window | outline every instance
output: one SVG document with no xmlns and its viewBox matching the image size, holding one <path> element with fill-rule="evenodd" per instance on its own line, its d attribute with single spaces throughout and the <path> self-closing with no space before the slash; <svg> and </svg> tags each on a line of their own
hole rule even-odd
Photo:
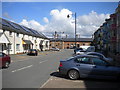
<svg viewBox="0 0 120 90">
<path fill-rule="evenodd" d="M 99 57 L 100 58 L 105 58 L 101 55 L 97 54 L 90 53 L 92 54 L 87 54 L 90 55 L 94 55 Z"/>
<path fill-rule="evenodd" d="M 9 36 L 12 36 L 12 32 L 10 30 L 9 32 Z"/>
<path fill-rule="evenodd" d="M 16 33 L 16 36 L 19 37 L 19 33 Z"/>
<path fill-rule="evenodd" d="M 85 46 L 85 43 L 82 45 Z"/>
<path fill-rule="evenodd" d="M 20 49 L 20 44 L 16 44 L 16 50 L 19 51 Z"/>
<path fill-rule="evenodd" d="M 108 64 L 104 61 L 98 58 L 92 58 L 93 63 L 96 65 L 104 66 Z"/>
<path fill-rule="evenodd" d="M 9 49 L 12 49 L 12 44 L 9 44 Z"/>
<path fill-rule="evenodd" d="M 76 61 L 74 62 L 86 64 L 91 64 L 90 58 L 86 57 L 80 57 L 74 60 Z"/>
</svg>

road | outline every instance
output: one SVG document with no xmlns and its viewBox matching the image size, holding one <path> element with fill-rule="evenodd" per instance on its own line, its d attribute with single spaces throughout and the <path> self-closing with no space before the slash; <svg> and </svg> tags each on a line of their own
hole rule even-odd
<svg viewBox="0 0 120 90">
<path fill-rule="evenodd" d="M 3 88 L 86 88 L 86 89 L 87 90 L 87 88 L 114 88 L 116 90 L 117 90 L 116 88 L 120 88 L 120 83 L 115 81 L 103 80 L 87 79 L 73 80 L 69 80 L 68 78 L 59 75 L 57 70 L 59 65 L 59 60 L 62 60 L 71 57 L 73 53 L 73 50 L 61 50 L 63 51 L 56 52 L 52 52 L 42 53 L 37 56 L 33 56 L 19 55 L 15 55 L 11 56 L 12 60 L 12 62 L 9 68 L 7 69 L 3 69 L 2 74 L 3 72 L 2 77 L 3 75 L 2 79 L 3 85 L 2 83 Z"/>
</svg>

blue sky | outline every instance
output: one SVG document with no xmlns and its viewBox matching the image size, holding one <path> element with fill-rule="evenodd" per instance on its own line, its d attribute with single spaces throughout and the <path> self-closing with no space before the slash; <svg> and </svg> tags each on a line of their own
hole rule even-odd
<svg viewBox="0 0 120 90">
<path fill-rule="evenodd" d="M 58 10 L 65 8 L 77 13 L 78 17 L 79 15 L 83 15 L 87 14 L 93 10 L 94 11 L 98 13 L 98 14 L 103 13 L 105 14 L 110 13 L 108 14 L 114 13 L 114 12 L 116 8 L 118 3 L 116 2 L 65 2 L 67 3 L 63 2 L 47 2 L 49 3 L 45 2 L 46 3 L 42 2 L 3 2 L 2 5 L 2 14 L 7 13 L 8 13 L 8 14 L 11 18 L 12 19 L 16 21 L 16 22 L 20 22 L 23 18 L 25 18 L 29 20 L 33 19 L 43 24 L 44 23 L 42 19 L 44 18 L 42 17 L 46 17 L 50 18 L 50 11 L 54 9 L 60 9 Z M 3 16 L 3 18 L 7 18 L 5 17 Z"/>
<path fill-rule="evenodd" d="M 53 34 L 52 33 L 58 29 L 58 31 L 63 31 L 70 36 L 74 33 L 73 32 L 72 30 L 71 33 L 69 31 L 74 29 L 74 25 L 69 24 L 72 26 L 67 25 L 63 24 L 64 22 L 66 21 L 65 18 L 67 17 L 64 17 L 60 16 L 66 14 L 66 12 L 72 12 L 72 13 L 76 12 L 77 14 L 77 18 L 79 23 L 80 22 L 78 25 L 77 32 L 81 34 L 81 36 L 85 36 L 85 35 L 91 36 L 91 34 L 101 25 L 108 16 L 108 14 L 110 14 L 114 13 L 116 8 L 117 8 L 118 4 L 117 2 L 2 2 L 2 17 L 8 20 L 10 20 L 16 22 L 34 29 L 39 29 L 38 31 L 44 32 L 45 34 L 49 36 Z M 65 26 L 63 27 L 65 28 L 60 28 L 63 26 L 57 26 L 56 22 L 60 22 L 57 24 L 62 24 Z M 89 33 L 85 34 L 85 33 L 83 29 L 84 29 Z M 47 19 L 47 23 L 45 22 L 44 17 Z M 97 19 L 100 23 L 96 24 Z M 92 19 L 94 19 L 93 21 L 92 23 Z M 47 31 L 49 28 L 49 32 Z M 61 19 L 61 20 L 59 19 L 60 17 Z M 91 22 L 89 21 L 90 19 L 91 21 Z M 66 29 L 69 28 L 69 30 Z M 90 29 L 90 30 L 87 29 L 91 28 Z M 83 20 L 86 19 L 85 21 Z M 97 25 L 92 25 L 95 24 Z M 92 33 L 90 32 L 92 31 Z M 97 18 L 94 18 L 95 17 Z M 37 27 L 39 28 L 36 28 Z M 93 32 L 92 30 L 93 29 Z"/>
</svg>

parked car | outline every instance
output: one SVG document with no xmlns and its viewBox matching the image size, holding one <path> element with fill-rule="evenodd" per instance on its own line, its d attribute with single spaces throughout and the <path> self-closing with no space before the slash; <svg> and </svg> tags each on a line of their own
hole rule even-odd
<svg viewBox="0 0 120 90">
<path fill-rule="evenodd" d="M 76 55 L 81 55 L 86 53 L 86 51 L 84 50 L 77 50 L 76 53 Z"/>
<path fill-rule="evenodd" d="M 33 55 L 37 56 L 38 55 L 38 51 L 35 49 L 29 49 L 27 55 Z"/>
<path fill-rule="evenodd" d="M 75 55 L 78 50 L 83 50 L 83 48 L 76 48 L 74 49 L 74 53 Z"/>
<path fill-rule="evenodd" d="M 94 78 L 109 79 L 120 79 L 120 67 L 117 67 L 112 65 L 106 60 L 100 58 L 96 56 L 90 55 L 78 55 L 76 56 L 66 60 L 60 61 L 59 69 L 59 73 L 65 75 L 67 75 L 70 79 L 74 80 L 80 78 Z"/>
<path fill-rule="evenodd" d="M 50 50 L 55 51 L 60 51 L 60 49 L 55 47 L 51 48 L 50 49 Z"/>
<path fill-rule="evenodd" d="M 95 46 L 80 46 L 84 51 L 89 52 L 94 52 L 95 50 Z"/>
<path fill-rule="evenodd" d="M 112 58 L 108 58 L 103 55 L 102 53 L 94 52 L 89 52 L 85 53 L 88 55 L 92 55 L 97 56 L 102 59 L 109 61 L 111 63 L 113 63 L 114 62 Z"/>
<path fill-rule="evenodd" d="M 10 56 L 4 53 L 0 52 L 0 67 L 3 67 L 8 68 L 10 63 L 11 63 L 11 59 Z"/>
</svg>

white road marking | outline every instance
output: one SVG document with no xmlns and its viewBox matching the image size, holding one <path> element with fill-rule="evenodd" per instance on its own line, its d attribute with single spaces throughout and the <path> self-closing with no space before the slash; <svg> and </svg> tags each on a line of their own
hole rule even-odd
<svg viewBox="0 0 120 90">
<path fill-rule="evenodd" d="M 52 76 L 39 88 L 43 88 L 50 80 L 53 80 L 53 76 Z M 56 71 L 51 71 L 54 72 Z"/>
<path fill-rule="evenodd" d="M 40 87 L 41 88 L 42 88 L 51 80 L 52 76 Z"/>
<path fill-rule="evenodd" d="M 39 64 L 43 63 L 44 62 L 49 61 L 47 60 L 39 62 Z"/>
<path fill-rule="evenodd" d="M 32 67 L 34 65 L 30 65 L 16 70 L 11 71 L 14 72 L 15 72 L 25 69 Z"/>
<path fill-rule="evenodd" d="M 27 58 L 29 59 L 24 59 L 16 61 L 11 60 L 12 63 L 17 62 L 26 61 L 32 59 L 30 58 L 31 59 Z"/>
</svg>

